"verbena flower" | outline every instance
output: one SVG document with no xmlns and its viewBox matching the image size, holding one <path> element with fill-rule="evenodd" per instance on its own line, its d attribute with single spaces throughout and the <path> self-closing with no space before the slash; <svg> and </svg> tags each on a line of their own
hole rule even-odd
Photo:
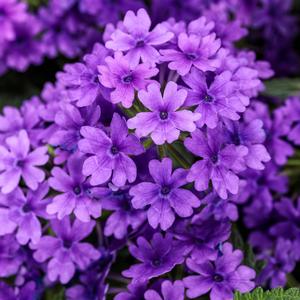
<svg viewBox="0 0 300 300">
<path fill-rule="evenodd" d="M 243 258 L 243 253 L 239 250 L 234 250 L 231 244 L 227 243 L 223 245 L 222 253 L 223 255 L 219 257 L 213 262 L 205 262 L 201 264 L 197 264 L 193 259 L 187 259 L 187 265 L 190 270 L 198 274 L 189 276 L 183 279 L 184 284 L 187 289 L 187 296 L 190 298 L 195 298 L 207 293 L 210 292 L 210 299 L 213 300 L 227 299 L 229 300 L 234 298 L 234 290 L 237 290 L 241 292 L 248 292 L 256 285 L 253 281 L 255 275 L 255 271 L 248 267 L 240 264 Z"/>
<path fill-rule="evenodd" d="M 93 155 L 85 160 L 83 167 L 83 174 L 87 176 L 91 176 L 90 181 L 91 185 L 96 185 L 101 184 L 107 181 L 112 177 L 112 183 L 117 186 L 121 186 L 125 185 L 126 181 L 133 182 L 136 178 L 136 168 L 135 164 L 129 155 L 138 155 L 143 152 L 143 148 L 138 139 L 135 135 L 129 134 L 125 120 L 121 118 L 118 114 L 114 114 L 110 127 L 110 137 L 101 129 L 94 127 L 86 126 L 82 128 L 80 132 L 83 137 L 79 143 L 79 148 L 81 152 Z"/>
<path fill-rule="evenodd" d="M 150 243 L 143 237 L 139 237 L 137 240 L 137 246 L 133 245 L 129 245 L 129 250 L 132 255 L 142 262 L 141 263 L 133 265 L 127 270 L 123 271 L 123 275 L 127 277 L 133 278 L 133 282 L 141 282 L 157 277 L 166 273 L 172 270 L 176 265 L 184 262 L 185 247 L 178 247 L 173 240 L 171 235 L 167 234 L 164 238 L 160 233 L 155 233 Z"/>
<path fill-rule="evenodd" d="M 149 171 L 154 181 L 155 182 L 142 182 L 131 188 L 129 193 L 133 196 L 132 201 L 133 208 L 140 209 L 148 206 L 147 215 L 149 223 L 153 228 L 157 228 L 159 225 L 162 230 L 167 230 L 174 223 L 176 214 L 182 217 L 190 217 L 193 213 L 193 208 L 198 207 L 200 203 L 199 199 L 190 191 L 181 187 L 187 183 L 186 179 L 187 171 L 183 169 L 177 169 L 172 173 L 172 162 L 169 158 L 165 158 L 160 162 L 156 160 L 151 160 L 149 164 Z"/>
<path fill-rule="evenodd" d="M 171 143 L 179 138 L 180 132 L 181 131 L 193 132 L 196 128 L 195 121 L 199 119 L 200 115 L 184 109 L 180 110 L 183 105 L 187 95 L 187 92 L 183 89 L 177 89 L 178 87 L 176 83 L 172 82 L 168 82 L 162 97 L 159 85 L 154 83 L 149 85 L 147 91 L 140 91 L 138 95 L 140 100 L 146 108 L 150 109 L 150 112 L 141 112 L 127 121 L 128 127 L 131 129 L 136 129 L 135 132 L 139 137 L 144 137 L 150 135 L 154 142 L 159 145 L 163 144 L 166 142 Z"/>
<path fill-rule="evenodd" d="M 38 186 L 45 178 L 45 172 L 37 167 L 40 166 L 45 165 L 48 160 L 47 147 L 39 147 L 32 151 L 30 151 L 30 141 L 27 133 L 25 130 L 21 130 L 17 135 L 7 138 L 5 146 L 0 145 L 0 168 L 1 172 L 0 177 L 0 184 L 2 193 L 8 194 L 17 187 L 22 176 L 26 185 L 32 190 L 36 190 Z"/>
<path fill-rule="evenodd" d="M 145 300 L 170 300 L 175 299 L 180 300 L 184 300 L 184 288 L 183 283 L 179 280 L 177 280 L 173 283 L 167 280 L 165 280 L 161 285 L 161 292 L 162 296 L 156 291 L 151 289 L 145 292 Z"/>
<path fill-rule="evenodd" d="M 74 275 L 76 268 L 83 270 L 87 268 L 90 263 L 100 257 L 100 253 L 90 243 L 80 242 L 91 233 L 95 224 L 93 221 L 83 223 L 77 220 L 76 220 L 71 224 L 70 219 L 67 217 L 60 221 L 56 220 L 51 220 L 51 226 L 57 237 L 47 235 L 43 236 L 38 244 L 30 245 L 35 251 L 33 255 L 34 259 L 39 262 L 43 262 L 47 261 L 47 275 L 50 281 L 56 281 L 57 279 L 64 284 L 68 283 Z"/>
<path fill-rule="evenodd" d="M 123 21 L 122 28 L 116 30 L 111 36 L 111 40 L 106 42 L 106 47 L 115 51 L 123 51 L 127 53 L 126 57 L 132 65 L 137 65 L 141 59 L 144 62 L 153 65 L 159 61 L 160 55 L 156 48 L 157 47 L 169 41 L 173 36 L 173 34 L 165 30 L 167 29 L 159 24 L 150 32 L 151 21 L 147 13 L 144 9 L 139 9 L 136 16 L 133 11 L 128 11 L 125 16 Z"/>
</svg>

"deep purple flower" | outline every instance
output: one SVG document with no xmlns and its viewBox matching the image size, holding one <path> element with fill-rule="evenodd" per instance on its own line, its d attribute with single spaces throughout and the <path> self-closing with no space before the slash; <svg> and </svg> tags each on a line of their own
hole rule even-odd
<svg viewBox="0 0 300 300">
<path fill-rule="evenodd" d="M 243 145 L 247 147 L 248 153 L 245 158 L 246 165 L 252 169 L 261 170 L 265 168 L 263 163 L 271 160 L 271 158 L 265 147 L 262 143 L 264 142 L 266 137 L 263 127 L 263 123 L 260 119 L 256 119 L 249 122 L 250 123 L 232 122 L 226 122 L 226 128 L 228 132 L 229 142 L 230 142 L 236 145 Z"/>
<path fill-rule="evenodd" d="M 16 241 L 15 234 L 6 234 L 6 235 L 0 237 L 0 277 L 9 277 L 13 275 L 17 274 L 21 265 L 23 262 L 23 257 L 21 248 L 18 242 Z M 0 299 L 7 299 L 5 298 L 1 298 L 1 291 L 0 293 Z M 5 226 L 1 224 L 1 227 Z"/>
<path fill-rule="evenodd" d="M 130 230 L 136 230 L 146 219 L 146 211 L 138 209 L 134 209 L 131 204 L 131 198 L 132 198 L 129 194 L 129 187 L 125 187 L 120 189 L 111 185 L 109 189 L 104 188 L 104 190 L 101 199 L 102 205 L 104 209 L 114 211 L 108 218 L 105 224 L 104 233 L 107 237 L 113 235 L 118 239 L 123 239 Z"/>
<path fill-rule="evenodd" d="M 20 188 L 15 189 L 14 191 L 8 194 L 0 195 L 0 205 L 6 207 L 6 218 L 0 219 L 3 223 L 3 227 L 7 228 L 10 227 L 10 232 L 13 232 L 15 228 L 17 228 L 16 237 L 17 241 L 22 245 L 26 244 L 30 241 L 35 244 L 39 241 L 42 234 L 42 229 L 40 221 L 38 220 L 38 216 L 47 219 L 46 206 L 49 203 L 50 199 L 44 199 L 48 192 L 48 184 L 45 182 L 38 187 L 35 191 L 28 190 L 26 197 Z M 14 222 L 14 226 L 9 225 Z M 4 208 L 0 210 L 4 212 Z"/>
<path fill-rule="evenodd" d="M 236 93 L 236 85 L 232 80 L 232 75 L 230 71 L 225 71 L 215 77 L 213 82 L 208 86 L 206 77 L 204 73 L 194 68 L 193 68 L 190 74 L 189 74 L 183 78 L 184 82 L 190 87 L 185 105 L 190 106 L 197 105 L 196 112 L 200 112 L 201 117 L 197 123 L 199 127 L 206 125 L 210 128 L 215 128 L 217 125 L 220 118 L 227 118 L 233 120 L 238 120 L 240 117 L 238 113 L 245 111 L 245 105 L 236 101 L 237 96 Z"/>
<path fill-rule="evenodd" d="M 55 146 L 59 146 L 59 149 L 68 153 L 69 154 L 75 153 L 78 148 L 78 142 L 81 138 L 80 131 L 83 126 L 91 126 L 95 125 L 98 121 L 100 117 L 100 106 L 91 106 L 83 108 L 77 109 L 74 105 L 63 103 L 61 103 L 61 109 L 56 113 L 55 118 L 55 123 L 60 127 L 50 139 L 49 143 Z"/>
<path fill-rule="evenodd" d="M 188 35 L 185 33 L 181 33 L 178 38 L 178 45 L 179 49 L 164 49 L 159 52 L 163 55 L 161 58 L 162 61 L 171 61 L 168 65 L 169 68 L 176 71 L 183 76 L 187 74 L 190 70 L 193 65 L 198 69 L 204 72 L 209 71 L 215 71 L 220 65 L 220 61 L 216 57 L 217 52 L 221 45 L 220 39 L 216 39 L 215 33 L 213 33 L 203 37 L 193 34 Z"/>
<path fill-rule="evenodd" d="M 172 174 L 172 160 L 168 158 L 164 158 L 161 162 L 157 160 L 151 160 L 149 164 L 149 171 L 155 183 L 149 182 L 143 182 L 138 184 L 130 189 L 130 195 L 133 195 L 132 204 L 134 208 L 139 209 L 149 206 L 147 213 L 149 224 L 154 228 L 160 226 L 162 230 L 166 230 L 171 227 L 175 220 L 175 213 L 181 217 L 190 217 L 193 213 L 193 208 L 199 207 L 200 203 L 199 199 L 190 191 L 186 189 L 179 188 L 187 183 L 186 179 L 187 171 L 183 169 L 176 169 Z"/>
<path fill-rule="evenodd" d="M 179 220 L 174 224 L 171 230 L 175 237 L 179 240 L 182 245 L 189 247 L 191 257 L 197 262 L 204 262 L 208 260 L 215 260 L 218 254 L 218 250 L 219 246 L 229 238 L 231 231 L 230 232 L 231 227 L 229 222 L 226 220 L 216 221 L 213 217 L 208 215 L 203 211 L 200 214 L 196 215 L 191 219 Z"/>
<path fill-rule="evenodd" d="M 137 240 L 137 246 L 133 245 L 129 245 L 129 250 L 132 255 L 142 262 L 134 265 L 127 270 L 122 272 L 123 275 L 127 277 L 133 278 L 133 283 L 142 282 L 146 281 L 164 274 L 170 271 L 178 264 L 182 264 L 184 260 L 184 256 L 186 251 L 186 246 L 180 247 L 176 246 L 176 244 L 173 240 L 171 234 L 166 234 L 165 238 L 159 233 L 155 233 L 150 243 L 143 237 L 139 237 Z"/>
<path fill-rule="evenodd" d="M 126 57 L 132 65 L 137 65 L 141 58 L 143 62 L 153 65 L 159 60 L 160 54 L 155 48 L 169 41 L 174 35 L 170 32 L 166 31 L 166 28 L 159 24 L 150 32 L 151 21 L 145 9 L 139 9 L 136 16 L 133 11 L 128 11 L 124 18 L 122 29 L 117 29 L 112 33 L 111 38 L 112 39 L 105 43 L 106 47 L 115 51 L 123 51 L 127 52 Z"/>
<path fill-rule="evenodd" d="M 199 119 L 200 115 L 187 110 L 179 110 L 183 105 L 187 95 L 187 92 L 183 89 L 177 90 L 177 84 L 171 81 L 170 80 L 165 88 L 163 96 L 161 95 L 160 86 L 156 84 L 149 84 L 147 91 L 140 91 L 138 95 L 140 100 L 151 112 L 143 112 L 139 113 L 134 117 L 128 120 L 128 127 L 131 129 L 136 129 L 137 136 L 142 137 L 148 136 L 150 133 L 154 143 L 160 145 L 166 142 L 171 143 L 179 138 L 180 131 L 184 131 L 193 132 L 196 128 L 195 121 Z"/>
<path fill-rule="evenodd" d="M 154 76 L 158 73 L 158 68 L 151 68 L 146 64 L 139 64 L 135 66 L 130 66 L 129 60 L 125 58 L 121 52 L 116 52 L 114 58 L 110 57 L 106 57 L 105 61 L 107 65 L 101 66 L 97 66 L 100 73 L 99 80 L 105 87 L 113 89 L 110 96 L 112 103 L 117 103 L 121 102 L 125 108 L 131 108 L 134 98 L 134 94 L 135 90 L 145 89 L 147 85 L 152 81 L 148 79 Z"/>
<path fill-rule="evenodd" d="M 208 190 L 209 181 L 211 180 L 214 189 L 222 199 L 227 199 L 228 195 L 227 191 L 233 194 L 237 194 L 239 186 L 239 177 L 235 174 L 245 169 L 244 160 L 245 155 L 249 152 L 245 146 L 237 146 L 230 144 L 223 146 L 222 138 L 218 129 L 208 130 L 206 135 L 199 129 L 192 133 L 192 137 L 186 139 L 184 143 L 188 150 L 198 156 L 202 157 L 202 159 L 193 164 L 187 177 L 187 180 L 191 182 L 195 181 L 195 188 L 200 191 Z"/>
<path fill-rule="evenodd" d="M 132 284 L 132 283 L 127 286 L 128 291 L 117 294 L 114 300 L 137 300 L 144 299 L 144 293 L 146 292 L 147 288 L 147 282 L 140 282 L 142 283 L 138 283 Z"/>
<path fill-rule="evenodd" d="M 137 172 L 135 164 L 129 155 L 140 155 L 143 151 L 143 147 L 136 136 L 128 133 L 128 129 L 125 121 L 115 112 L 110 127 L 110 138 L 103 130 L 93 127 L 85 126 L 80 130 L 83 139 L 79 141 L 79 149 L 84 153 L 91 154 L 93 155 L 85 160 L 83 167 L 83 174 L 87 176 L 91 176 L 90 183 L 93 185 L 101 184 L 107 181 L 112 177 L 112 181 L 114 185 L 119 186 L 125 185 L 126 181 L 133 182 L 136 178 L 136 174 Z"/>
<path fill-rule="evenodd" d="M 27 16 L 26 9 L 27 7 L 25 3 L 19 2 L 15 0 L 0 0 L 0 19 L 1 27 L 0 38 L 0 42 L 14 40 L 16 36 L 14 26 L 15 23 L 19 23 L 24 21 L 28 15 Z"/>
<path fill-rule="evenodd" d="M 97 66 L 103 64 L 108 51 L 105 47 L 99 44 L 95 44 L 94 48 L 92 53 L 85 56 L 84 59 L 84 63 L 80 63 L 68 64 L 64 67 L 64 72 L 59 72 L 57 75 L 58 83 L 65 87 L 66 90 L 66 94 L 70 102 L 75 102 L 77 107 L 83 107 L 91 105 L 96 99 L 100 94 L 106 94 L 105 88 L 101 84 L 98 79 L 98 73 Z"/>
<path fill-rule="evenodd" d="M 21 177 L 24 179 L 25 183 L 30 189 L 35 190 L 37 189 L 39 183 L 43 181 L 45 177 L 44 171 L 36 167 L 46 164 L 48 160 L 47 147 L 38 147 L 30 153 L 30 142 L 26 130 L 21 130 L 16 136 L 12 136 L 6 139 L 6 146 L 8 147 L 0 146 L 0 168 L 1 172 L 0 177 L 0 184 L 2 193 L 8 194 L 15 189 L 19 183 Z"/>
<path fill-rule="evenodd" d="M 184 300 L 184 288 L 183 283 L 179 280 L 177 280 L 173 283 L 167 280 L 165 280 L 161 285 L 161 292 L 162 296 L 156 291 L 152 289 L 148 290 L 145 294 L 145 300 L 175 300 L 173 299 L 180 300 Z"/>
<path fill-rule="evenodd" d="M 98 197 L 98 192 L 97 188 L 93 188 L 86 179 L 86 178 L 82 173 L 82 168 L 85 157 L 74 154 L 67 160 L 67 169 L 68 173 L 63 169 L 56 167 L 53 168 L 51 173 L 53 177 L 50 177 L 49 184 L 53 189 L 62 193 L 54 197 L 51 203 L 47 205 L 47 212 L 50 214 L 56 214 L 58 219 L 60 220 L 73 212 L 78 219 L 83 222 L 89 222 L 92 217 L 97 218 L 101 216 L 101 203 Z"/>
<path fill-rule="evenodd" d="M 47 265 L 47 275 L 50 281 L 56 281 L 58 278 L 62 284 L 68 283 L 73 276 L 77 267 L 81 270 L 85 270 L 91 262 L 99 258 L 101 253 L 90 244 L 85 242 L 81 242 L 81 240 L 90 235 L 94 227 L 95 223 L 94 221 L 83 223 L 76 219 L 72 225 L 68 217 L 65 217 L 62 221 L 54 220 L 51 221 L 51 227 L 57 237 L 47 235 L 42 237 L 39 243 L 31 246 L 35 251 L 33 255 L 34 259 L 39 262 L 44 262 L 50 259 Z"/>
<path fill-rule="evenodd" d="M 234 291 L 237 290 L 241 292 L 248 292 L 255 287 L 255 283 L 252 281 L 255 277 L 255 271 L 248 267 L 240 264 L 243 258 L 243 253 L 239 250 L 234 250 L 231 244 L 227 243 L 223 245 L 222 253 L 223 255 L 219 257 L 213 262 L 208 261 L 200 264 L 197 264 L 193 259 L 187 259 L 187 267 L 199 275 L 189 276 L 183 279 L 184 284 L 187 289 L 187 296 L 190 298 L 195 298 L 205 294 L 210 291 L 210 300 L 232 300 L 234 296 Z"/>
<path fill-rule="evenodd" d="M 264 268 L 259 275 L 257 279 L 257 285 L 265 284 L 268 280 L 271 288 L 282 287 L 286 285 L 287 280 L 286 275 L 291 272 L 292 272 L 295 267 L 295 259 L 293 255 L 294 249 L 293 250 L 294 245 L 290 240 L 286 240 L 283 238 L 279 238 L 276 243 L 274 254 L 267 259 L 267 264 Z"/>
</svg>

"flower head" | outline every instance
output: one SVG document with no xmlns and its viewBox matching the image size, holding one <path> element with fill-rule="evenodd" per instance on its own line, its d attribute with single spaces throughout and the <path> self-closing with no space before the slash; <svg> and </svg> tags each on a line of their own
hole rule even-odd
<svg viewBox="0 0 300 300">
<path fill-rule="evenodd" d="M 165 280 L 161 285 L 161 292 L 162 296 L 155 290 L 151 289 L 145 292 L 145 300 L 175 300 L 173 299 L 180 300 L 184 300 L 184 288 L 183 283 L 179 280 L 177 280 L 173 283 L 167 280 Z"/>
</svg>

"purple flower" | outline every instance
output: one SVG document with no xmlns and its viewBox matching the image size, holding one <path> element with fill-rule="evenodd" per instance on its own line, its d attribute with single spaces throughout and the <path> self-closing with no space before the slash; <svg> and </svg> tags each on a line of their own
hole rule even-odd
<svg viewBox="0 0 300 300">
<path fill-rule="evenodd" d="M 111 122 L 110 129 L 110 138 L 103 130 L 94 127 L 84 126 L 81 130 L 81 134 L 84 138 L 79 141 L 79 149 L 84 153 L 91 154 L 93 155 L 86 159 L 83 165 L 83 174 L 87 176 L 91 175 L 90 182 L 93 185 L 101 184 L 107 181 L 112 177 L 113 184 L 119 187 L 125 185 L 126 181 L 133 182 L 136 178 L 136 174 L 137 172 L 135 164 L 129 155 L 138 155 L 143 152 L 143 148 L 136 136 L 128 133 L 128 129 L 125 120 L 115 113 Z"/>
<path fill-rule="evenodd" d="M 136 129 L 137 136 L 141 137 L 145 137 L 151 134 L 151 137 L 156 144 L 160 145 L 166 142 L 171 143 L 179 138 L 180 131 L 184 131 L 193 132 L 196 128 L 195 121 L 199 119 L 200 115 L 187 110 L 180 110 L 181 106 L 183 106 L 187 93 L 184 89 L 177 90 L 177 84 L 173 82 L 168 82 L 164 91 L 163 97 L 161 94 L 160 86 L 156 84 L 149 84 L 147 91 L 140 91 L 138 95 L 140 100 L 144 106 L 148 108 L 151 112 L 143 112 L 139 113 L 134 117 L 127 121 L 129 129 Z"/>
<path fill-rule="evenodd" d="M 239 186 L 239 177 L 235 174 L 245 169 L 244 162 L 244 158 L 248 151 L 245 146 L 237 146 L 230 144 L 224 146 L 222 142 L 222 137 L 218 129 L 208 130 L 206 135 L 200 130 L 198 129 L 192 133 L 192 137 L 186 139 L 184 143 L 188 150 L 198 156 L 202 157 L 202 159 L 193 164 L 187 177 L 187 180 L 191 182 L 195 181 L 195 188 L 200 191 L 208 189 L 210 179 L 214 189 L 222 199 L 227 199 L 228 195 L 227 191 L 233 194 L 237 194 Z"/>
<path fill-rule="evenodd" d="M 130 284 L 127 286 L 128 290 L 129 291 L 119 293 L 114 299 L 115 300 L 137 300 L 144 299 L 144 294 L 147 289 L 147 282 L 141 282 L 143 283 Z"/>
<path fill-rule="evenodd" d="M 265 132 L 263 128 L 263 123 L 260 119 L 256 119 L 249 122 L 250 123 L 230 122 L 226 122 L 226 128 L 228 131 L 229 141 L 236 145 L 243 145 L 247 147 L 248 153 L 245 158 L 246 165 L 252 169 L 261 170 L 265 168 L 263 162 L 267 162 L 271 160 L 271 158 L 264 145 L 262 144 L 265 140 Z"/>
<path fill-rule="evenodd" d="M 73 212 L 78 219 L 83 222 L 89 222 L 92 217 L 97 218 L 101 216 L 101 203 L 98 197 L 98 192 L 97 188 L 93 188 L 82 174 L 82 168 L 85 157 L 74 154 L 67 160 L 67 167 L 68 173 L 62 169 L 57 167 L 53 168 L 51 173 L 53 177 L 50 177 L 49 184 L 53 189 L 62 193 L 54 197 L 51 203 L 47 205 L 47 212 L 50 214 L 56 214 L 58 219 L 60 220 Z"/>
<path fill-rule="evenodd" d="M 134 100 L 134 94 L 135 90 L 145 89 L 147 85 L 152 81 L 148 79 L 154 76 L 158 73 L 158 68 L 151 68 L 146 64 L 139 64 L 135 66 L 130 66 L 129 60 L 125 58 L 121 52 L 116 52 L 114 58 L 108 56 L 105 60 L 107 66 L 97 66 L 100 73 L 99 80 L 105 87 L 113 89 L 111 93 L 110 98 L 112 103 L 117 103 L 121 102 L 125 108 L 130 108 Z"/>
<path fill-rule="evenodd" d="M 105 236 L 109 236 L 114 235 L 118 239 L 122 239 L 126 236 L 129 229 L 136 230 L 146 219 L 146 214 L 144 210 L 138 210 L 133 208 L 131 204 L 131 198 L 132 198 L 129 194 L 129 188 L 125 186 L 124 188 L 120 189 L 111 185 L 111 188 L 109 189 L 104 188 L 104 192 L 101 198 L 102 205 L 104 209 L 114 211 L 108 218 L 105 224 L 104 232 Z"/>
<path fill-rule="evenodd" d="M 166 230 L 171 227 L 175 220 L 175 213 L 181 217 L 190 217 L 193 213 L 193 208 L 199 207 L 200 203 L 199 199 L 190 191 L 186 189 L 179 188 L 187 183 L 186 179 L 187 171 L 183 169 L 176 169 L 172 174 L 172 160 L 168 158 L 164 158 L 161 162 L 157 160 L 151 160 L 149 164 L 149 171 L 155 183 L 149 182 L 143 182 L 138 184 L 130 189 L 130 195 L 133 195 L 132 204 L 134 208 L 139 209 L 149 206 L 147 213 L 149 223 L 153 228 L 157 228 L 159 224 L 162 230 Z"/>
<path fill-rule="evenodd" d="M 55 146 L 59 146 L 59 150 L 65 151 L 69 154 L 76 152 L 78 148 L 78 142 L 81 138 L 80 129 L 84 126 L 90 125 L 91 126 L 95 125 L 98 121 L 100 117 L 100 106 L 91 106 L 84 108 L 79 109 L 74 106 L 70 104 L 62 103 L 61 108 L 55 115 L 55 123 L 60 127 L 50 139 L 49 143 Z"/>
<path fill-rule="evenodd" d="M 36 167 L 46 164 L 48 160 L 47 147 L 38 147 L 30 153 L 30 142 L 26 130 L 21 130 L 16 136 L 12 136 L 6 139 L 6 146 L 8 147 L 0 146 L 0 180 L 1 192 L 7 194 L 14 190 L 18 185 L 21 178 L 22 177 L 25 183 L 30 189 L 35 190 L 38 188 L 38 184 L 44 180 L 45 176 L 44 171 Z"/>
<path fill-rule="evenodd" d="M 44 262 L 50 259 L 47 265 L 47 275 L 50 281 L 56 281 L 58 278 L 62 284 L 68 283 L 75 273 L 77 267 L 81 270 L 85 270 L 92 261 L 96 260 L 100 257 L 100 253 L 91 244 L 84 242 L 80 242 L 81 240 L 90 235 L 94 227 L 95 223 L 94 221 L 83 223 L 76 219 L 72 225 L 68 217 L 65 217 L 62 221 L 55 220 L 51 221 L 51 227 L 57 237 L 47 235 L 42 237 L 39 243 L 31 246 L 35 251 L 33 255 L 34 259 L 39 262 Z"/>
<path fill-rule="evenodd" d="M 173 225 L 172 232 L 182 245 L 190 247 L 190 254 L 193 259 L 197 262 L 201 263 L 207 260 L 215 260 L 218 254 L 218 250 L 219 246 L 229 238 L 231 231 L 230 232 L 231 227 L 229 222 L 226 220 L 217 221 L 211 216 L 207 216 L 203 210 L 200 214 L 196 215 L 191 219 L 179 220 Z"/>
<path fill-rule="evenodd" d="M 5 228 L 11 232 L 13 232 L 15 228 L 18 228 L 16 234 L 16 238 L 19 243 L 23 245 L 27 244 L 30 241 L 35 244 L 39 241 L 42 234 L 42 228 L 38 216 L 47 219 L 48 217 L 45 209 L 50 200 L 48 199 L 44 199 L 48 192 L 48 184 L 45 182 L 38 187 L 35 191 L 28 190 L 26 197 L 20 188 L 16 188 L 12 193 L 0 195 L 0 200 L 1 206 L 7 207 L 0 210 L 6 215 L 6 218 L 1 219 Z M 10 226 L 12 222 L 15 226 Z"/>
<path fill-rule="evenodd" d="M 171 235 L 167 233 L 164 238 L 160 233 L 155 233 L 150 243 L 143 237 L 139 237 L 137 240 L 137 246 L 133 245 L 129 245 L 129 250 L 132 255 L 142 262 L 132 266 L 121 274 L 127 277 L 133 278 L 133 283 L 142 282 L 146 281 L 164 274 L 170 271 L 178 264 L 182 264 L 184 260 L 184 256 L 186 251 L 186 247 L 178 247 L 173 240 Z"/>
<path fill-rule="evenodd" d="M 287 116 L 288 120 L 288 122 L 291 122 L 291 129 L 289 133 L 288 134 L 288 139 L 297 145 L 300 145 L 300 101 L 298 97 L 291 97 L 286 100 L 284 108 L 286 116 Z"/>
<path fill-rule="evenodd" d="M 65 87 L 67 96 L 71 102 L 76 102 L 76 107 L 83 107 L 91 105 L 101 93 L 105 95 L 106 92 L 104 87 L 100 83 L 98 79 L 98 75 L 97 66 L 103 64 L 103 63 L 108 51 L 105 47 L 99 44 L 95 44 L 94 48 L 92 53 L 85 56 L 83 61 L 86 63 L 81 63 L 67 64 L 64 68 L 64 72 L 59 72 L 57 75 L 58 83 Z"/>
<path fill-rule="evenodd" d="M 255 277 L 255 271 L 248 267 L 240 264 L 243 258 L 243 253 L 239 250 L 233 251 L 232 245 L 228 243 L 224 244 L 222 249 L 223 255 L 219 257 L 213 262 L 208 261 L 200 264 L 197 264 L 193 259 L 187 259 L 187 267 L 199 275 L 195 275 L 189 276 L 183 279 L 184 284 L 187 289 L 187 296 L 190 298 L 195 298 L 205 294 L 210 291 L 210 299 L 213 300 L 222 300 L 220 299 L 232 300 L 234 296 L 234 290 L 237 290 L 241 292 L 248 292 L 255 287 L 255 283 L 252 281 Z"/>
<path fill-rule="evenodd" d="M 208 79 L 203 72 L 193 68 L 190 74 L 189 74 L 183 78 L 184 82 L 192 89 L 188 89 L 188 96 L 185 105 L 190 106 L 197 105 L 196 113 L 197 112 L 201 113 L 201 117 L 197 123 L 200 128 L 206 125 L 210 128 L 215 128 L 217 125 L 220 118 L 227 118 L 233 120 L 238 120 L 240 117 L 238 113 L 245 111 L 245 106 L 236 102 L 236 85 L 232 80 L 232 75 L 230 71 L 225 71 L 215 77 L 209 86 L 207 82 Z"/>
<path fill-rule="evenodd" d="M 282 287 L 286 285 L 287 280 L 286 275 L 294 270 L 295 266 L 295 259 L 293 255 L 294 249 L 294 245 L 290 240 L 286 240 L 281 237 L 277 240 L 275 250 L 273 256 L 270 256 L 267 261 L 267 264 L 263 270 L 262 270 L 257 279 L 257 285 L 265 284 L 268 280 L 271 288 Z"/>
<path fill-rule="evenodd" d="M 16 23 L 23 22 L 26 18 L 27 17 L 26 8 L 27 8 L 25 3 L 21 3 L 15 0 L 0 0 L 0 17 L 1 27 L 0 38 L 0 42 L 14 40 L 16 36 L 15 33 L 14 24 Z"/>
<path fill-rule="evenodd" d="M 137 65 L 141 58 L 143 62 L 153 65 L 159 60 L 160 54 L 155 48 L 169 41 L 173 37 L 172 33 L 167 31 L 165 27 L 159 24 L 150 32 L 151 21 L 145 9 L 139 9 L 136 16 L 133 11 L 128 11 L 125 16 L 123 23 L 122 29 L 117 29 L 112 33 L 111 38 L 112 39 L 105 43 L 106 47 L 115 51 L 123 51 L 127 52 L 126 57 L 131 63 L 133 65 Z"/>
<path fill-rule="evenodd" d="M 184 300 L 184 288 L 183 283 L 179 280 L 177 280 L 173 283 L 167 280 L 165 280 L 161 285 L 161 292 L 162 296 L 156 291 L 152 289 L 148 290 L 145 294 L 145 300 L 172 300 L 176 299 L 177 300 Z"/>
<path fill-rule="evenodd" d="M 209 71 L 215 71 L 220 65 L 220 61 L 216 57 L 217 52 L 221 45 L 221 41 L 217 39 L 215 33 L 213 33 L 203 37 L 193 34 L 188 35 L 185 33 L 181 33 L 178 38 L 178 49 L 164 49 L 159 52 L 163 55 L 161 58 L 162 61 L 171 61 L 168 65 L 169 68 L 178 72 L 182 76 L 187 75 L 193 65 L 198 69 L 204 72 Z"/>
<path fill-rule="evenodd" d="M 23 257 L 21 248 L 18 242 L 16 241 L 15 234 L 8 234 L 0 237 L 0 278 L 3 277 L 9 277 L 16 274 L 19 270 L 23 262 Z M 5 298 L 1 298 L 1 291 L 0 293 L 0 299 L 7 299 Z M 1 227 L 4 226 L 1 223 Z"/>
</svg>

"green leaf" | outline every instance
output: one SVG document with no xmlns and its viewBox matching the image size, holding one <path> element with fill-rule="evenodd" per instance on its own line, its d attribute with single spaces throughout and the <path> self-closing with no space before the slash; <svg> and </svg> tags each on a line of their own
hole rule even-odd
<svg viewBox="0 0 300 300">
<path fill-rule="evenodd" d="M 235 294 L 235 300 L 299 300 L 300 298 L 300 289 L 296 288 L 292 288 L 287 290 L 281 289 L 283 288 L 274 289 L 269 291 L 265 291 L 264 292 L 262 288 L 258 288 L 256 289 L 250 293 L 244 294 L 242 294 L 238 292 Z"/>
<path fill-rule="evenodd" d="M 286 97 L 296 95 L 300 93 L 300 78 L 282 78 L 280 79 L 274 79 L 267 81 L 264 82 L 266 87 L 266 90 L 262 93 L 267 96 L 277 97 L 283 99 L 288 98 Z"/>
</svg>

